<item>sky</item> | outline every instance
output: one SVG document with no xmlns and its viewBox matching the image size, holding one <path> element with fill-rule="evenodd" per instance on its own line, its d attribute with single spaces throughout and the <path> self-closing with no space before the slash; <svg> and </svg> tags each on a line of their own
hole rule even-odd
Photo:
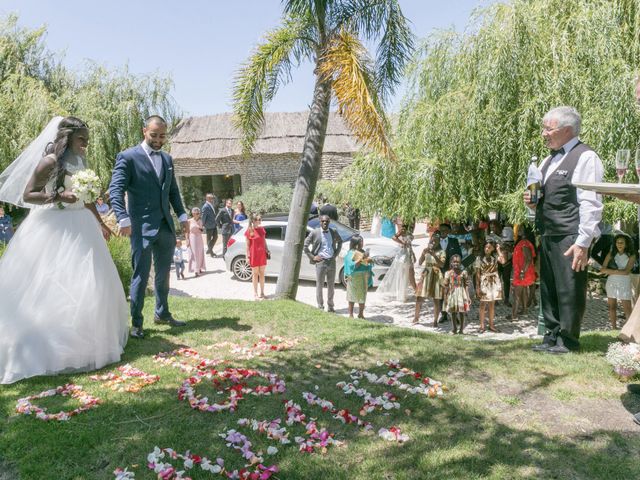
<svg viewBox="0 0 640 480">
<path fill-rule="evenodd" d="M 72 70 L 81 71 L 88 60 L 112 68 L 128 65 L 131 72 L 138 74 L 158 74 L 171 77 L 174 82 L 173 97 L 186 116 L 214 114 L 231 111 L 231 94 L 234 75 L 267 31 L 279 26 L 282 9 L 282 0 L 194 0 L 145 2 L 137 0 L 82 1 L 76 0 L 55 1 L 47 0 L 0 0 L 0 19 L 11 13 L 17 14 L 19 26 L 31 29 L 47 26 L 45 42 L 48 49 L 62 56 L 64 64 Z M 474 9 L 495 0 L 399 0 L 403 13 L 411 21 L 413 31 L 419 40 L 435 31 L 450 28 L 464 30 Z M 267 111 L 305 111 L 310 104 L 313 90 L 313 77 L 311 64 L 302 65 L 293 71 L 293 81 L 280 89 Z M 389 107 L 393 111 L 398 107 L 405 87 L 401 84 Z"/>
</svg>

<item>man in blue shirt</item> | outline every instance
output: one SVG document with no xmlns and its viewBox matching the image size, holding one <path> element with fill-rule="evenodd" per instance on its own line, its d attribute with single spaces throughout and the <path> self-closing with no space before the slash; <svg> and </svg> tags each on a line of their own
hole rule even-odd
<svg viewBox="0 0 640 480">
<path fill-rule="evenodd" d="M 304 247 L 304 251 L 316 268 L 316 295 L 318 308 L 324 309 L 323 288 L 326 279 L 327 285 L 327 298 L 328 312 L 334 312 L 334 292 L 336 268 L 336 258 L 339 254 L 342 246 L 342 240 L 338 233 L 333 229 L 329 229 L 330 219 L 327 215 L 321 215 L 319 219 L 320 221 L 320 227 L 315 229 L 305 240 Z"/>
</svg>

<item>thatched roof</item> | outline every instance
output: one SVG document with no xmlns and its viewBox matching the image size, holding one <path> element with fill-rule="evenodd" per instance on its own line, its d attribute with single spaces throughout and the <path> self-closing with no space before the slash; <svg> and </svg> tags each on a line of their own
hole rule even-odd
<svg viewBox="0 0 640 480">
<path fill-rule="evenodd" d="M 173 132 L 171 142 L 171 153 L 174 159 L 214 159 L 241 156 L 240 133 L 233 126 L 231 112 L 216 115 L 197 117 L 189 117 L 181 121 Z M 254 155 L 264 154 L 269 155 L 298 154 L 302 152 L 308 117 L 308 112 L 293 112 L 289 113 L 265 113 L 265 124 L 263 130 L 255 144 Z M 352 154 L 359 150 L 358 145 L 338 115 L 333 112 L 330 114 L 323 152 L 330 153 Z"/>
</svg>

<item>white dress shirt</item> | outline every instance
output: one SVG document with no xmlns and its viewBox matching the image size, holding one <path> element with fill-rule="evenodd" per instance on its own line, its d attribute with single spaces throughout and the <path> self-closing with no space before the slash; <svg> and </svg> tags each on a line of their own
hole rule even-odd
<svg viewBox="0 0 640 480">
<path fill-rule="evenodd" d="M 144 140 L 141 144 L 142 149 L 145 151 L 146 155 L 150 162 L 155 173 L 160 177 L 161 167 L 157 168 L 156 164 L 151 157 L 150 152 L 154 151 Z M 129 217 L 121 219 L 118 223 L 119 227 L 122 228 L 131 227 L 131 221 Z M 178 221 L 181 223 L 187 222 L 188 218 L 186 212 L 178 217 Z M 161 156 L 158 157 L 161 163 Z"/>
<path fill-rule="evenodd" d="M 579 231 L 575 244 L 587 248 L 591 245 L 592 240 L 600 235 L 598 225 L 602 217 L 603 206 L 600 195 L 593 191 L 576 188 L 577 198 L 579 205 Z M 593 183 L 602 182 L 604 171 L 602 163 L 598 155 L 593 151 L 586 151 L 579 158 L 571 179 L 572 184 L 577 182 L 586 183 Z M 541 170 L 547 162 L 549 166 L 544 177 L 545 182 L 553 172 L 557 170 L 569 151 L 579 143 L 578 137 L 574 137 L 563 146 L 565 154 L 556 154 L 553 158 L 550 156 L 544 159 L 540 165 Z"/>
<path fill-rule="evenodd" d="M 446 251 L 448 243 L 448 237 L 446 237 L 440 239 L 440 245 L 442 250 Z"/>
</svg>

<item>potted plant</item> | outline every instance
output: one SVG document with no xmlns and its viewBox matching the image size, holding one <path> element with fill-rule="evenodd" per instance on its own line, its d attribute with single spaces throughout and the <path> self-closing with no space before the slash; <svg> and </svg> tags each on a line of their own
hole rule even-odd
<svg viewBox="0 0 640 480">
<path fill-rule="evenodd" d="M 610 344 L 605 358 L 613 365 L 614 371 L 617 374 L 625 380 L 627 380 L 637 374 L 640 370 L 640 345 L 633 343 L 628 343 L 617 342 Z"/>
</svg>

